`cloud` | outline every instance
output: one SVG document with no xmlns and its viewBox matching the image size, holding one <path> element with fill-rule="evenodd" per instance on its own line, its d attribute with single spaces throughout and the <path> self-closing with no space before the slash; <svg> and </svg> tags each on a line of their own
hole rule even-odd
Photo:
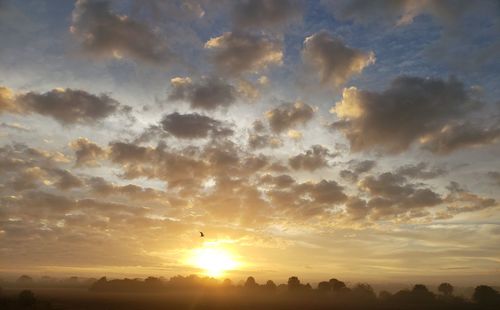
<svg viewBox="0 0 500 310">
<path fill-rule="evenodd" d="M 347 197 L 344 192 L 343 193 L 344 188 L 336 182 L 332 180 L 322 180 L 316 183 L 310 182 L 304 183 L 297 185 L 295 189 L 300 193 L 304 193 L 309 195 L 313 199 L 315 203 L 326 204 L 334 204 L 341 203 L 346 201 Z"/>
<path fill-rule="evenodd" d="M 213 61 L 217 69 L 224 74 L 233 75 L 239 75 L 245 73 L 257 73 L 265 69 L 271 65 L 281 65 L 283 56 L 282 47 L 282 43 L 269 37 L 261 36 L 245 33 L 227 32 L 220 36 L 213 38 L 206 42 L 205 48 L 213 51 Z"/>
<path fill-rule="evenodd" d="M 164 40 L 156 33 L 146 25 L 133 20 L 126 16 L 113 13 L 110 9 L 110 1 L 97 1 L 77 0 L 73 13 L 71 31 L 80 41 L 84 50 L 96 56 L 117 58 L 126 57 L 152 64 L 159 65 L 167 65 L 173 58 L 173 56 Z"/>
<path fill-rule="evenodd" d="M 199 158 L 199 152 L 194 148 L 189 148 L 186 150 L 177 150 L 175 149 L 167 150 L 165 145 L 161 144 L 154 148 L 136 145 L 128 142 L 123 142 L 118 141 L 110 143 L 109 158 L 112 163 L 119 165 L 123 172 L 121 177 L 127 179 L 131 179 L 143 177 L 151 179 L 155 179 L 162 180 L 168 183 L 168 188 L 185 187 L 191 192 L 196 192 L 201 186 L 204 180 L 208 177 L 209 169 L 208 163 Z"/>
<path fill-rule="evenodd" d="M 289 188 L 296 183 L 294 178 L 289 175 L 285 174 L 275 176 L 268 174 L 266 174 L 260 178 L 260 182 L 265 185 L 274 187 L 279 188 Z"/>
<path fill-rule="evenodd" d="M 416 210 L 436 206 L 444 202 L 439 194 L 426 187 L 422 187 L 424 184 L 410 184 L 404 176 L 390 172 L 386 172 L 377 176 L 367 176 L 358 183 L 358 187 L 364 192 L 369 193 L 371 197 L 367 204 L 371 209 L 371 215 L 375 220 L 390 217 L 407 214 L 409 212 L 416 212 Z"/>
<path fill-rule="evenodd" d="M 350 79 L 354 75 L 359 74 L 367 66 L 375 62 L 375 56 L 373 52 L 365 52 L 349 47 L 340 39 L 333 36 L 324 30 L 306 38 L 304 42 L 303 57 L 306 63 L 311 65 L 319 74 L 322 85 L 330 85 L 336 88 L 340 86 Z"/>
<path fill-rule="evenodd" d="M 0 86 L 0 114 L 5 113 L 19 113 L 21 108 L 18 104 L 17 106 L 15 99 L 14 94 L 11 89 L 10 89 L 6 87 Z"/>
<path fill-rule="evenodd" d="M 27 190 L 34 189 L 41 186 L 45 183 L 49 181 L 49 175 L 46 170 L 34 165 L 30 165 L 29 167 L 23 169 L 15 170 L 15 175 L 11 176 L 5 183 L 6 187 L 11 189 L 18 193 Z"/>
<path fill-rule="evenodd" d="M 269 111 L 267 111 L 265 115 L 268 120 L 271 130 L 276 133 L 280 133 L 298 125 L 304 125 L 312 119 L 314 115 L 314 109 L 309 105 L 299 101 L 293 103 L 285 103 Z"/>
<path fill-rule="evenodd" d="M 346 170 L 348 169 L 342 170 L 340 172 L 340 176 L 345 179 L 350 181 L 353 182 L 357 181 L 360 175 L 369 171 L 373 169 L 376 165 L 376 161 L 370 160 L 364 160 L 362 161 L 351 161 L 349 164 L 351 170 Z"/>
<path fill-rule="evenodd" d="M 289 218 L 299 221 L 305 220 L 314 217 L 319 217 L 324 216 L 329 217 L 328 210 L 332 210 L 335 206 L 346 202 L 348 198 L 344 192 L 344 188 L 333 180 L 322 180 L 318 182 L 312 182 L 298 183 L 292 182 L 285 177 L 286 182 L 281 186 L 276 185 L 277 179 L 272 179 L 267 177 L 263 181 L 274 186 L 267 191 L 266 194 L 271 203 L 278 213 Z"/>
<path fill-rule="evenodd" d="M 475 7 L 478 3 L 472 3 L 469 1 L 431 1 L 407 0 L 395 1 L 383 1 L 377 2 L 358 0 L 353 1 L 349 0 L 334 1 L 330 0 L 322 0 L 322 3 L 332 10 L 336 17 L 345 20 L 353 20 L 359 23 L 371 23 L 376 22 L 389 23 L 399 25 L 405 25 L 411 23 L 416 16 L 423 14 L 430 14 L 438 18 L 445 23 L 450 23 L 456 20 Z"/>
<path fill-rule="evenodd" d="M 329 149 L 320 145 L 313 145 L 310 149 L 303 153 L 289 158 L 289 166 L 295 170 L 304 170 L 313 171 L 324 167 L 328 167 L 328 162 L 327 158 L 335 156 L 335 155 L 331 153 Z"/>
<path fill-rule="evenodd" d="M 104 94 L 98 96 L 81 90 L 68 89 L 55 89 L 45 93 L 30 92 L 20 95 L 17 99 L 24 107 L 28 111 L 51 117 L 63 125 L 84 124 L 91 124 L 103 119 L 115 113 L 129 111 L 128 107 L 121 106 L 119 102 Z"/>
<path fill-rule="evenodd" d="M 165 203 L 172 206 L 172 202 L 174 197 L 165 192 L 146 187 L 142 187 L 134 184 L 129 184 L 121 186 L 109 182 L 101 177 L 92 177 L 87 181 L 91 192 L 100 196 L 108 197 L 109 196 L 124 196 L 134 201 L 141 201 Z"/>
<path fill-rule="evenodd" d="M 438 133 L 429 135 L 422 141 L 423 148 L 437 154 L 448 154 L 456 150 L 464 148 L 477 147 L 496 143 L 496 142 L 500 141 L 500 126 L 497 124 L 490 127 L 481 127 L 481 125 L 466 123 L 462 123 L 460 124 L 451 124 L 443 127 Z"/>
<path fill-rule="evenodd" d="M 500 2 L 493 0 L 474 1 L 460 0 L 425 1 L 413 0 L 387 1 L 339 0 L 321 0 L 322 4 L 333 13 L 337 19 L 366 25 L 384 32 L 386 28 L 397 26 L 406 26 L 412 24 L 416 17 L 426 15 L 419 19 L 421 25 L 431 19 L 438 27 L 441 37 L 426 46 L 423 55 L 436 64 L 440 65 L 447 64 L 455 71 L 470 72 L 476 72 L 480 69 L 487 68 L 487 64 L 495 64 L 496 56 L 499 52 L 500 46 L 496 38 L 499 34 L 498 12 L 500 8 Z M 480 21 L 486 20 L 490 22 L 490 27 L 482 27 Z"/>
<path fill-rule="evenodd" d="M 18 123 L 8 123 L 2 122 L 1 124 L 0 122 L 0 127 L 16 130 L 24 132 L 30 132 L 31 130 L 30 128 L 25 126 Z"/>
<path fill-rule="evenodd" d="M 13 171 L 41 166 L 46 167 L 53 168 L 55 165 L 69 163 L 70 159 L 60 152 L 52 152 L 34 148 L 32 148 L 22 144 L 16 144 L 14 145 L 7 145 L 0 147 L 0 167 L 4 172 Z"/>
<path fill-rule="evenodd" d="M 245 0 L 236 4 L 233 10 L 233 22 L 239 27 L 275 27 L 278 25 L 284 24 L 300 15 L 300 9 L 298 3 L 292 0 Z"/>
<path fill-rule="evenodd" d="M 162 0 L 133 0 L 133 6 L 137 11 L 143 10 L 152 15 L 156 21 L 167 17 L 176 21 L 186 21 L 184 20 L 192 21 L 204 17 L 205 13 L 206 13 L 202 4 L 199 0 L 164 1 Z"/>
<path fill-rule="evenodd" d="M 267 87 L 269 82 L 267 76 L 261 76 L 255 83 L 251 81 L 242 78 L 238 80 L 237 89 L 240 96 L 246 99 L 251 102 L 254 102 L 261 97 L 261 89 Z"/>
<path fill-rule="evenodd" d="M 113 114 L 118 113 L 128 114 L 132 108 L 120 104 L 119 102 L 105 94 L 95 95 L 82 90 L 56 88 L 44 93 L 31 92 L 23 93 L 15 93 L 11 90 L 4 87 L 0 87 L 0 113 L 12 113 L 25 114 L 36 113 L 42 115 L 51 117 L 63 125 L 90 124 L 97 122 Z"/>
<path fill-rule="evenodd" d="M 288 129 L 287 136 L 291 139 L 296 141 L 300 141 L 303 137 L 303 133 L 297 130 L 291 129 L 289 131 Z"/>
<path fill-rule="evenodd" d="M 278 135 L 273 135 L 269 134 L 267 129 L 265 125 L 259 119 L 253 122 L 252 130 L 249 130 L 248 144 L 251 149 L 260 149 L 269 147 L 270 148 L 278 148 L 283 146 L 283 142 Z"/>
<path fill-rule="evenodd" d="M 75 187 L 79 187 L 83 186 L 83 182 L 76 176 L 69 171 L 59 167 L 68 163 L 69 159 L 64 156 L 64 154 L 57 152 L 51 152 L 27 147 L 24 145 L 19 144 L 12 146 L 8 145 L 0 148 L 0 168 L 3 172 L 0 182 L 0 190 L 4 186 L 3 190 L 13 190 L 13 194 L 17 195 L 23 191 L 53 186 L 58 189 L 64 191 Z"/>
<path fill-rule="evenodd" d="M 448 187 L 449 193 L 445 199 L 445 201 L 448 205 L 445 211 L 437 212 L 436 219 L 448 219 L 452 218 L 457 215 L 464 213 L 475 212 L 481 211 L 485 209 L 497 207 L 499 205 L 495 199 L 482 197 L 476 194 L 470 192 L 461 187 L 458 183 L 452 181 Z"/>
<path fill-rule="evenodd" d="M 89 139 L 81 137 L 76 140 L 72 141 L 69 145 L 75 152 L 76 159 L 75 166 L 94 166 L 98 164 L 98 161 L 106 157 L 106 151 L 98 145 L 90 141 Z"/>
<path fill-rule="evenodd" d="M 248 139 L 248 144 L 251 149 L 273 148 L 278 148 L 282 146 L 283 146 L 283 142 L 279 137 L 267 134 L 264 134 L 250 133 Z"/>
<path fill-rule="evenodd" d="M 198 82 L 194 82 L 188 77 L 184 78 L 180 77 L 176 77 L 170 80 L 171 86 L 171 91 L 168 97 L 169 100 L 179 100 L 186 101 L 190 103 L 191 108 L 197 108 L 207 110 L 213 110 L 219 107 L 227 107 L 235 103 L 237 96 L 237 89 L 219 78 L 214 77 L 202 78 L 202 80 Z"/>
<path fill-rule="evenodd" d="M 331 110 L 340 120 L 332 124 L 332 129 L 337 129 L 345 134 L 351 145 L 351 150 L 355 152 L 375 148 L 391 153 L 401 152 L 409 148 L 412 143 L 418 142 L 437 154 L 443 150 L 451 150 L 470 144 L 472 140 L 482 143 L 491 143 L 493 139 L 491 134 L 486 135 L 488 139 L 477 140 L 469 139 L 467 143 L 450 143 L 455 141 L 446 138 L 453 123 L 466 118 L 469 114 L 478 110 L 482 107 L 473 90 L 466 89 L 462 83 L 453 78 L 446 80 L 403 76 L 395 79 L 391 84 L 389 88 L 382 92 L 375 92 L 359 90 L 354 87 L 344 89 L 342 98 Z M 447 147 L 434 147 L 435 141 L 443 142 Z M 485 137 L 481 134 L 476 136 Z"/>
<path fill-rule="evenodd" d="M 367 204 L 365 200 L 360 199 L 356 197 L 350 197 L 347 201 L 345 205 L 346 205 L 346 211 L 349 216 L 350 220 L 355 221 L 357 221 L 365 219 L 368 214 L 369 214 L 370 210 L 367 206 Z"/>
<path fill-rule="evenodd" d="M 58 177 L 58 179 L 55 183 L 54 185 L 59 189 L 64 191 L 67 190 L 74 188 L 83 187 L 84 183 L 81 179 L 73 174 L 69 171 L 64 169 L 55 169 L 54 172 Z"/>
<path fill-rule="evenodd" d="M 109 156 L 111 160 L 116 163 L 123 164 L 137 164 L 146 163 L 150 160 L 153 165 L 153 161 L 159 160 L 158 159 L 159 154 L 161 154 L 163 149 L 159 147 L 155 149 L 154 148 L 142 146 L 126 142 L 115 141 L 110 143 L 110 147 Z"/>
<path fill-rule="evenodd" d="M 396 171 L 397 174 L 404 176 L 408 178 L 419 179 L 432 179 L 447 174 L 447 171 L 444 169 L 435 167 L 428 169 L 428 164 L 421 161 L 420 163 L 413 165 L 412 164 L 399 167 Z"/>
<path fill-rule="evenodd" d="M 493 180 L 497 185 L 500 185 L 500 172 L 496 171 L 491 171 L 487 173 L 487 176 Z"/>
<path fill-rule="evenodd" d="M 222 122 L 200 114 L 195 113 L 185 114 L 180 114 L 176 112 L 171 114 L 165 115 L 161 121 L 162 128 L 167 132 L 178 138 L 187 139 L 192 139 L 205 138 L 209 136 L 216 137 L 222 137 L 232 135 L 233 131 L 229 128 L 224 126 Z"/>
</svg>

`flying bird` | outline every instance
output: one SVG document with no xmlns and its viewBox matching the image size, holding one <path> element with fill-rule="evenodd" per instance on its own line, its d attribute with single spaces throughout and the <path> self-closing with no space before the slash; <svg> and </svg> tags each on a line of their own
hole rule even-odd
<svg viewBox="0 0 500 310">
<path fill-rule="evenodd" d="M 204 237 L 204 233 L 200 231 L 200 237 Z"/>
</svg>

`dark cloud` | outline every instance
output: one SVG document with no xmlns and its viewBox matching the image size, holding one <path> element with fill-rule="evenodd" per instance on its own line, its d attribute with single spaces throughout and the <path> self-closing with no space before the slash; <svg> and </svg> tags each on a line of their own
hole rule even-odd
<svg viewBox="0 0 500 310">
<path fill-rule="evenodd" d="M 39 166 L 54 168 L 58 164 L 70 163 L 70 160 L 65 155 L 59 152 L 51 152 L 34 148 L 32 148 L 22 144 L 17 144 L 13 145 L 7 145 L 0 147 L 0 167 L 4 172 L 13 171 Z"/>
<path fill-rule="evenodd" d="M 483 127 L 484 125 L 465 123 L 460 124 L 453 124 L 443 127 L 439 134 L 431 135 L 422 143 L 423 148 L 427 149 L 436 154 L 447 154 L 459 149 L 465 148 L 476 147 L 492 144 L 500 141 L 500 125 L 495 125 L 488 127 Z"/>
<path fill-rule="evenodd" d="M 304 125 L 312 119 L 314 115 L 314 109 L 310 106 L 302 102 L 296 102 L 294 103 L 285 103 L 280 106 L 273 109 L 269 111 L 265 114 L 270 126 L 271 130 L 276 133 L 280 133 L 286 130 L 294 127 L 298 125 Z"/>
<path fill-rule="evenodd" d="M 160 125 L 156 124 L 149 126 L 142 131 L 137 136 L 133 141 L 135 143 L 139 144 L 148 142 L 157 140 L 155 141 L 166 139 L 169 137 L 169 134 L 163 130 L 161 124 Z"/>
<path fill-rule="evenodd" d="M 408 149 L 413 142 L 418 142 L 434 152 L 444 152 L 468 145 L 490 143 L 495 139 L 497 133 L 490 130 L 480 130 L 474 133 L 469 126 L 460 136 L 460 143 L 447 137 L 452 135 L 454 122 L 468 117 L 470 113 L 478 110 L 483 106 L 477 99 L 474 91 L 466 89 L 463 84 L 453 78 L 446 80 L 403 76 L 395 79 L 387 90 L 380 92 L 374 92 L 359 90 L 354 87 L 344 89 L 343 98 L 332 110 L 340 120 L 332 125 L 332 128 L 341 130 L 350 142 L 351 150 L 355 152 L 375 148 L 388 152 L 396 153 Z"/>
<path fill-rule="evenodd" d="M 65 157 L 62 153 L 45 151 L 28 147 L 19 144 L 19 145 L 0 147 L 0 168 L 3 172 L 0 178 L 0 188 L 4 185 L 6 190 L 12 190 L 17 193 L 28 190 L 49 187 L 54 187 L 60 190 L 65 191 L 77 187 L 81 187 L 85 184 L 80 178 L 69 171 L 59 167 L 69 163 L 69 159 Z"/>
<path fill-rule="evenodd" d="M 161 21 L 162 19 L 169 18 L 177 21 L 194 20 L 202 17 L 206 14 L 202 3 L 198 0 L 176 0 L 172 1 L 156 0 L 133 0 L 133 8 L 138 14 L 142 10 L 149 14 L 151 14 L 156 21 Z"/>
<path fill-rule="evenodd" d="M 320 145 L 314 145 L 308 150 L 303 153 L 289 158 L 289 166 L 295 170 L 304 170 L 313 171 L 321 168 L 328 167 L 328 158 L 336 155 L 331 153 L 329 149 Z"/>
<path fill-rule="evenodd" d="M 119 165 L 123 172 L 121 176 L 126 179 L 131 179 L 143 177 L 154 179 L 162 180 L 168 183 L 168 187 L 173 188 L 181 186 L 187 186 L 193 191 L 198 190 L 202 183 L 208 176 L 209 172 L 209 168 L 208 164 L 199 158 L 199 151 L 195 149 L 191 148 L 184 150 L 167 150 L 165 145 L 159 144 L 156 148 L 136 145 L 128 142 L 112 142 L 110 145 L 109 157 L 112 162 Z"/>
<path fill-rule="evenodd" d="M 95 95 L 82 90 L 77 90 L 68 88 L 64 89 L 60 88 L 54 89 L 44 93 L 33 92 L 21 93 L 15 93 L 11 90 L 5 87 L 0 87 L 0 113 L 10 113 L 25 114 L 36 113 L 46 116 L 50 116 L 63 125 L 86 124 L 91 124 L 99 121 L 113 114 L 122 113 L 130 116 L 131 107 L 122 105 L 116 100 L 105 94 Z"/>
<path fill-rule="evenodd" d="M 339 20 L 351 20 L 357 23 L 367 24 L 371 27 L 383 27 L 404 26 L 412 23 L 415 18 L 422 15 L 432 18 L 440 27 L 441 37 L 427 46 L 423 54 L 431 61 L 439 65 L 448 64 L 455 70 L 470 72 L 476 72 L 481 68 L 485 68 L 489 64 L 497 64 L 496 60 L 500 50 L 500 45 L 497 39 L 500 27 L 498 16 L 500 9 L 500 2 L 496 0 L 471 1 L 461 0 L 422 1 L 416 0 L 383 1 L 345 0 L 322 0 L 322 4 L 334 14 Z M 479 21 L 485 21 L 489 21 L 489 27 L 483 27 Z"/>
<path fill-rule="evenodd" d="M 294 178 L 289 175 L 285 174 L 275 176 L 268 174 L 266 174 L 260 178 L 260 182 L 263 184 L 279 188 L 288 188 L 295 184 L 295 182 Z"/>
<path fill-rule="evenodd" d="M 310 64 L 319 74 L 322 85 L 331 85 L 336 88 L 342 85 L 352 76 L 360 73 L 367 66 L 375 62 L 375 56 L 373 52 L 365 52 L 349 47 L 340 39 L 333 36 L 324 30 L 306 38 L 304 42 L 303 57 L 306 63 Z"/>
<path fill-rule="evenodd" d="M 80 138 L 70 143 L 70 147 L 75 151 L 76 160 L 75 165 L 78 166 L 90 165 L 91 166 L 97 165 L 99 160 L 103 159 L 106 155 L 106 151 L 102 148 L 88 139 L 86 138 Z"/>
<path fill-rule="evenodd" d="M 360 175 L 369 171 L 373 169 L 376 165 L 376 161 L 370 160 L 364 160 L 362 161 L 350 161 L 349 166 L 350 170 L 345 169 L 340 171 L 340 176 L 345 179 L 350 181 L 353 182 L 357 181 Z"/>
<path fill-rule="evenodd" d="M 85 50 L 93 55 L 118 58 L 127 57 L 153 64 L 166 65 L 172 60 L 173 56 L 164 40 L 156 33 L 146 25 L 133 20 L 126 16 L 116 14 L 110 11 L 111 2 L 107 1 L 96 1 L 78 0 L 75 5 L 72 21 L 71 32 L 77 36 Z"/>
<path fill-rule="evenodd" d="M 370 215 L 375 219 L 404 215 L 415 211 L 415 209 L 421 209 L 435 206 L 440 204 L 444 201 L 439 194 L 426 187 L 421 184 L 410 184 L 404 176 L 390 172 L 386 172 L 377 176 L 368 176 L 361 180 L 358 185 L 361 190 L 370 194 L 371 198 L 368 202 L 368 207 L 373 208 Z"/>
<path fill-rule="evenodd" d="M 320 182 L 292 183 L 286 178 L 285 186 L 277 186 L 277 180 L 267 177 L 263 181 L 272 185 L 274 181 L 274 186 L 265 193 L 273 206 L 280 214 L 298 221 L 306 220 L 315 217 L 328 216 L 328 211 L 333 210 L 335 206 L 345 202 L 348 198 L 344 192 L 344 188 L 332 180 L 321 180 Z"/>
<path fill-rule="evenodd" d="M 246 0 L 236 4 L 233 11 L 233 20 L 237 27 L 274 27 L 277 25 L 284 24 L 290 20 L 300 15 L 300 8 L 296 0 Z"/>
<path fill-rule="evenodd" d="M 261 36 L 245 33 L 227 32 L 220 36 L 213 38 L 206 42 L 205 48 L 213 51 L 213 60 L 215 65 L 220 72 L 231 75 L 239 75 L 243 73 L 257 73 L 265 69 L 271 65 L 281 65 L 283 56 L 282 43 L 269 37 Z"/>
<path fill-rule="evenodd" d="M 435 167 L 429 168 L 427 163 L 421 162 L 414 165 L 407 165 L 399 167 L 396 171 L 397 174 L 404 176 L 408 178 L 419 179 L 432 179 L 447 174 L 447 170 L 440 168 Z"/>
<path fill-rule="evenodd" d="M 264 134 L 250 133 L 248 139 L 248 144 L 251 149 L 273 148 L 278 148 L 282 146 L 283 146 L 283 141 L 277 136 L 266 134 Z"/>
<path fill-rule="evenodd" d="M 173 197 L 165 192 L 157 190 L 151 188 L 143 187 L 133 184 L 124 185 L 122 186 L 114 184 L 100 177 L 91 177 L 87 182 L 90 188 L 91 192 L 104 197 L 113 196 L 124 196 L 134 201 L 139 201 L 156 202 L 167 203 L 167 205 L 173 205 L 170 201 Z"/>
<path fill-rule="evenodd" d="M 180 100 L 189 102 L 191 107 L 207 110 L 213 110 L 219 107 L 228 107 L 236 101 L 237 97 L 237 90 L 231 85 L 219 78 L 213 77 L 204 78 L 198 82 L 194 82 L 189 78 L 176 77 L 176 78 L 171 79 L 171 91 L 168 97 L 171 100 Z"/>
<path fill-rule="evenodd" d="M 367 206 L 367 202 L 363 200 L 355 197 L 350 197 L 347 201 L 345 205 L 346 205 L 346 211 L 352 221 L 356 221 L 365 219 L 368 214 L 369 214 L 370 210 Z"/>
<path fill-rule="evenodd" d="M 462 187 L 461 185 L 456 182 L 450 182 L 450 184 L 448 187 L 449 193 L 445 199 L 445 201 L 448 205 L 445 211 L 437 212 L 436 219 L 449 219 L 455 216 L 463 213 L 476 212 L 491 208 L 498 207 L 498 204 L 496 200 L 491 198 L 486 198 L 470 192 Z"/>
<path fill-rule="evenodd" d="M 157 148 L 155 149 L 134 144 L 125 142 L 111 142 L 110 145 L 110 158 L 113 162 L 123 164 L 128 164 L 143 163 L 149 160 L 156 160 L 158 155 L 158 154 L 162 153 L 163 148 Z"/>
<path fill-rule="evenodd" d="M 488 177 L 489 177 L 498 185 L 500 185 L 500 172 L 496 171 L 491 171 L 487 173 Z"/>
<path fill-rule="evenodd" d="M 64 191 L 67 190 L 74 188 L 83 187 L 84 183 L 81 179 L 69 171 L 64 169 L 54 169 L 54 174 L 58 176 L 58 180 L 54 183 L 55 187 L 59 189 Z"/>
<path fill-rule="evenodd" d="M 347 197 L 344 192 L 344 188 L 336 182 L 332 180 L 322 180 L 317 183 L 310 182 L 299 184 L 295 188 L 299 193 L 308 195 L 312 198 L 315 203 L 324 204 L 334 204 L 341 203 L 346 201 Z"/>
<path fill-rule="evenodd" d="M 188 139 L 206 138 L 210 136 L 215 137 L 222 137 L 232 135 L 233 131 L 229 128 L 224 126 L 222 122 L 200 114 L 195 113 L 185 114 L 180 114 L 176 112 L 171 114 L 165 115 L 161 121 L 161 125 L 164 130 L 177 138 Z"/>
<path fill-rule="evenodd" d="M 24 191 L 37 188 L 43 186 L 43 181 L 48 179 L 48 174 L 46 170 L 34 165 L 30 165 L 30 166 L 24 169 L 15 170 L 14 174 L 4 176 L 6 177 L 5 183 L 6 187 L 11 189 L 18 193 Z"/>
<path fill-rule="evenodd" d="M 127 112 L 131 109 L 125 106 L 121 106 L 119 102 L 105 94 L 95 95 L 82 90 L 75 90 L 69 89 L 55 89 L 45 93 L 29 92 L 18 96 L 16 99 L 26 112 L 32 112 L 51 117 L 63 125 L 86 124 L 91 124 L 101 120 L 117 112 Z"/>
<path fill-rule="evenodd" d="M 337 18 L 353 20 L 360 23 L 370 23 L 377 22 L 404 25 L 412 22 L 415 17 L 421 14 L 430 14 L 438 18 L 445 23 L 450 23 L 460 18 L 466 13 L 477 6 L 477 3 L 465 0 L 422 1 L 414 0 L 388 1 L 384 1 L 344 0 L 339 1 L 327 0 L 322 0 L 322 3 L 332 10 Z"/>
<path fill-rule="evenodd" d="M 249 132 L 248 140 L 248 144 L 251 149 L 260 149 L 269 147 L 270 148 L 278 148 L 283 146 L 283 142 L 279 136 L 270 134 L 265 126 L 262 121 L 258 120 L 253 123 L 252 129 Z"/>
</svg>

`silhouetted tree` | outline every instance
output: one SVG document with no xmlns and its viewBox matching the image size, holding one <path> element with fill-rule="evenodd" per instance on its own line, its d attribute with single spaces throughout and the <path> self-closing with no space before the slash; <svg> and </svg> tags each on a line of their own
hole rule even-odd
<svg viewBox="0 0 500 310">
<path fill-rule="evenodd" d="M 340 292 L 346 289 L 346 286 L 344 282 L 334 278 L 333 278 L 329 280 L 329 281 L 331 288 L 334 292 Z"/>
<path fill-rule="evenodd" d="M 390 292 L 384 290 L 379 292 L 379 299 L 383 301 L 387 301 L 391 299 L 392 295 Z"/>
<path fill-rule="evenodd" d="M 101 277 L 100 279 L 95 282 L 90 286 L 89 290 L 94 291 L 101 291 L 106 289 L 107 285 L 107 278 L 105 277 Z"/>
<path fill-rule="evenodd" d="M 358 283 L 352 290 L 352 292 L 357 299 L 361 300 L 368 301 L 376 299 L 376 296 L 373 289 L 369 284 L 363 283 Z"/>
<path fill-rule="evenodd" d="M 164 286 L 164 284 L 162 280 L 158 278 L 154 277 L 149 277 L 145 279 L 144 282 L 146 289 L 150 289 L 148 290 L 155 289 L 155 290 L 162 289 Z"/>
<path fill-rule="evenodd" d="M 417 284 L 413 286 L 412 292 L 419 293 L 425 293 L 429 292 L 429 291 L 425 285 L 421 284 Z"/>
<path fill-rule="evenodd" d="M 288 289 L 291 290 L 299 290 L 301 288 L 301 284 L 299 278 L 295 276 L 293 276 L 289 278 L 287 283 L 288 285 Z"/>
<path fill-rule="evenodd" d="M 277 288 L 276 284 L 271 280 L 268 280 L 265 285 L 265 289 L 268 291 L 275 291 Z"/>
<path fill-rule="evenodd" d="M 33 292 L 29 290 L 24 290 L 22 291 L 21 291 L 18 297 L 18 301 L 21 306 L 24 307 L 31 307 L 35 305 L 36 304 L 36 300 L 35 296 Z"/>
<path fill-rule="evenodd" d="M 44 285 L 51 285 L 57 282 L 56 279 L 49 276 L 43 276 L 40 278 L 40 282 Z"/>
<path fill-rule="evenodd" d="M 222 285 L 224 288 L 228 288 L 233 286 L 232 283 L 233 282 L 229 279 L 227 278 L 223 281 Z"/>
<path fill-rule="evenodd" d="M 330 282 L 324 281 L 318 283 L 318 288 L 317 286 L 318 291 L 323 292 L 330 292 L 331 290 L 331 286 Z"/>
<path fill-rule="evenodd" d="M 258 287 L 258 285 L 255 280 L 254 277 L 250 276 L 251 277 L 248 277 L 244 285 L 245 288 L 248 289 L 254 289 Z"/>
<path fill-rule="evenodd" d="M 33 278 L 27 275 L 23 275 L 19 277 L 16 282 L 21 285 L 25 286 L 28 285 L 32 285 L 33 283 Z"/>
<path fill-rule="evenodd" d="M 442 293 L 443 295 L 447 296 L 451 296 L 453 292 L 454 288 L 453 287 L 450 283 L 444 282 L 445 283 L 441 283 L 438 287 L 438 291 Z"/>
<path fill-rule="evenodd" d="M 489 286 L 483 285 L 481 285 L 476 287 L 474 292 L 473 295 L 473 300 L 479 304 L 483 305 L 484 306 L 491 306 L 497 304 L 495 303 L 500 303 L 499 297 L 499 293 L 496 290 Z"/>
<path fill-rule="evenodd" d="M 430 292 L 426 286 L 422 284 L 415 284 L 411 292 L 413 302 L 420 303 L 429 303 L 433 301 L 435 296 L 432 292 Z"/>
</svg>

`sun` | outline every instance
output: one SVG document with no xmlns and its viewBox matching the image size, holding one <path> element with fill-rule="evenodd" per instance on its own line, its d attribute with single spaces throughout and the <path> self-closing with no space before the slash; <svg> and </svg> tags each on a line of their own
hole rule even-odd
<svg viewBox="0 0 500 310">
<path fill-rule="evenodd" d="M 190 260 L 191 264 L 198 268 L 202 269 L 207 276 L 215 277 L 219 277 L 223 275 L 226 271 L 233 270 L 238 264 L 235 260 L 230 252 L 216 244 L 214 245 L 206 244 L 201 248 L 193 250 L 192 256 Z"/>
</svg>

